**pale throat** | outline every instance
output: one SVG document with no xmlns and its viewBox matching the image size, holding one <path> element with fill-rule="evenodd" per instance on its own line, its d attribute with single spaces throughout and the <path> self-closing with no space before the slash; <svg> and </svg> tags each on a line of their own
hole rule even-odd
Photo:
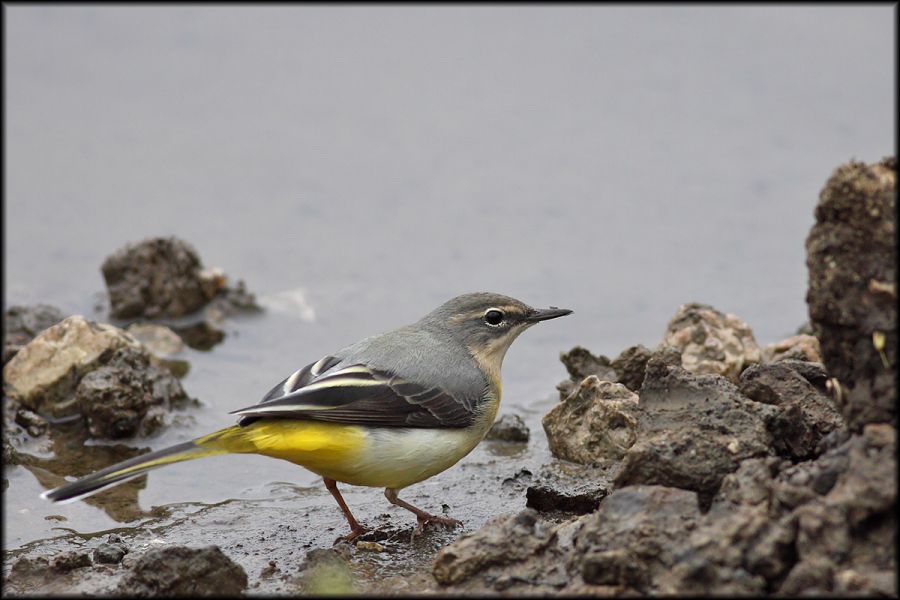
<svg viewBox="0 0 900 600">
<path fill-rule="evenodd" d="M 470 346 L 466 346 L 472 356 L 478 364 L 482 372 L 486 374 L 492 387 L 496 389 L 497 400 L 499 401 L 501 389 L 501 381 L 500 374 L 503 358 L 512 343 L 524 329 L 512 330 L 505 336 L 501 338 L 496 338 L 489 341 L 484 346 L 477 348 Z"/>
</svg>

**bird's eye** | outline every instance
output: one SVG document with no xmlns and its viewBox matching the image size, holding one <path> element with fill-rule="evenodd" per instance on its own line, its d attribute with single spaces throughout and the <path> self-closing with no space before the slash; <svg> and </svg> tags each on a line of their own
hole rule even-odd
<svg viewBox="0 0 900 600">
<path fill-rule="evenodd" d="M 486 324 L 493 326 L 498 326 L 503 321 L 504 317 L 504 313 L 500 310 L 492 308 L 486 311 L 484 315 L 484 320 Z"/>
</svg>

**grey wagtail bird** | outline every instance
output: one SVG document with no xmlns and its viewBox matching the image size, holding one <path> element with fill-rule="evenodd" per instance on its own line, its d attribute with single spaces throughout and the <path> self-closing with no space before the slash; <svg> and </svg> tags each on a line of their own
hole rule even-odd
<svg viewBox="0 0 900 600">
<path fill-rule="evenodd" d="M 73 501 L 144 474 L 158 467 L 187 460 L 229 453 L 253 453 L 286 460 L 319 474 L 343 513 L 352 531 L 341 538 L 349 541 L 367 531 L 354 517 L 337 489 L 337 483 L 384 488 L 388 501 L 417 515 L 416 536 L 427 523 L 461 525 L 454 519 L 432 515 L 398 498 L 398 491 L 448 469 L 469 453 L 485 436 L 496 417 L 501 395 L 500 369 L 506 351 L 521 332 L 538 322 L 571 314 L 566 308 L 535 309 L 513 298 L 493 293 L 470 293 L 453 298 L 415 323 L 359 341 L 294 372 L 270 390 L 259 403 L 230 413 L 239 416 L 237 424 L 194 440 L 129 459 L 41 495 L 53 501 Z"/>
</svg>

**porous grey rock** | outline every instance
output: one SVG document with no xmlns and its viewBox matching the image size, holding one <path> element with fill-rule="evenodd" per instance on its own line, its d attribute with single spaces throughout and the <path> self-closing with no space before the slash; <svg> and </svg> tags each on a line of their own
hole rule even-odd
<svg viewBox="0 0 900 600">
<path fill-rule="evenodd" d="M 736 386 L 723 377 L 715 375 L 696 375 L 652 357 L 647 363 L 645 379 L 641 391 L 636 441 L 626 452 L 614 480 L 616 487 L 638 484 L 655 484 L 697 491 L 704 506 L 717 490 L 723 477 L 736 469 L 742 460 L 772 454 L 772 440 L 766 423 L 777 414 L 777 409 L 750 400 L 742 396 Z"/>
<path fill-rule="evenodd" d="M 125 319 L 143 316 L 150 318 L 167 317 L 180 317 L 191 313 L 202 307 L 210 298 L 207 293 L 210 286 L 199 277 L 203 267 L 196 250 L 188 243 L 173 237 L 148 239 L 136 244 L 128 244 L 105 259 L 101 269 L 109 293 L 112 316 Z"/>
<path fill-rule="evenodd" d="M 171 546 L 149 550 L 139 557 L 116 589 L 116 594 L 145 597 L 154 596 L 233 596 L 242 594 L 247 587 L 247 577 L 244 569 L 229 558 L 216 546 L 193 548 L 182 546 Z"/>
<path fill-rule="evenodd" d="M 580 573 L 585 583 L 620 586 L 642 593 L 650 589 L 655 578 L 670 568 L 675 561 L 678 544 L 696 525 L 701 517 L 695 492 L 660 486 L 636 485 L 613 491 L 601 504 L 596 512 L 584 518 L 581 528 L 575 537 L 574 551 L 570 559 L 573 568 Z"/>
<path fill-rule="evenodd" d="M 174 237 L 158 237 L 127 245 L 106 258 L 101 268 L 108 290 L 112 315 L 120 320 L 139 317 L 156 318 L 166 317 L 177 318 L 193 313 L 214 300 L 216 311 L 228 313 L 238 310 L 259 310 L 254 297 L 246 289 L 242 281 L 234 288 L 229 287 L 222 269 L 205 269 L 195 249 L 189 243 Z"/>
<path fill-rule="evenodd" d="M 50 305 L 42 304 L 31 306 L 13 306 L 7 309 L 4 315 L 4 341 L 2 361 L 4 365 L 24 346 L 42 331 L 63 320 L 65 316 L 60 309 Z"/>
<path fill-rule="evenodd" d="M 747 397 L 758 402 L 776 406 L 781 410 L 771 415 L 767 423 L 777 452 L 795 459 L 814 458 L 822 438 L 834 430 L 843 427 L 845 422 L 831 400 L 812 384 L 802 373 L 811 373 L 815 368 L 815 363 L 807 367 L 792 368 L 800 362 L 789 360 L 775 363 L 752 365 L 741 374 L 740 390 Z"/>
<path fill-rule="evenodd" d="M 582 380 L 564 400 L 555 406 L 543 417 L 542 422 L 552 454 L 559 458 L 583 464 L 590 464 L 608 459 L 620 459 L 636 440 L 638 401 L 638 396 L 623 385 L 601 380 L 595 375 L 590 375 Z"/>
<path fill-rule="evenodd" d="M 763 595 L 771 588 L 772 582 L 780 580 L 793 565 L 796 527 L 791 515 L 769 511 L 773 474 L 787 462 L 775 457 L 744 460 L 735 472 L 726 476 L 710 510 L 697 520 L 696 527 L 677 543 L 674 551 L 676 559 L 667 571 L 659 575 L 654 583 L 657 590 L 664 594 L 748 594 Z"/>
<path fill-rule="evenodd" d="M 689 303 L 680 306 L 668 324 L 662 343 L 679 349 L 681 353 L 682 367 L 691 373 L 721 375 L 736 383 L 742 370 L 752 363 L 760 362 L 762 355 L 750 327 L 735 315 L 723 313 L 708 305 L 697 303 Z"/>
<path fill-rule="evenodd" d="M 551 525 L 542 520 L 536 510 L 526 509 L 517 514 L 499 517 L 489 522 L 477 532 L 466 534 L 439 551 L 435 557 L 432 572 L 436 580 L 443 585 L 460 583 L 489 567 L 508 564 L 524 560 L 545 548 L 555 541 L 555 530 Z"/>
<path fill-rule="evenodd" d="M 807 303 L 813 330 L 821 345 L 822 359 L 831 377 L 835 378 L 835 398 L 849 427 L 857 433 L 868 423 L 896 422 L 896 375 L 897 355 L 895 206 L 896 202 L 896 158 L 891 157 L 873 165 L 853 161 L 836 168 L 822 190 L 815 211 L 816 220 L 806 240 L 808 279 Z"/>
<path fill-rule="evenodd" d="M 763 594 L 772 592 L 792 595 L 855 592 L 895 595 L 894 581 L 883 576 L 897 568 L 894 541 L 896 492 L 895 431 L 886 425 L 869 425 L 861 436 L 854 436 L 814 460 L 795 463 L 774 456 L 744 460 L 735 472 L 725 477 L 709 511 L 698 521 L 697 526 L 675 549 L 677 558 L 671 568 L 653 583 L 659 593 Z"/>
<path fill-rule="evenodd" d="M 538 473 L 526 488 L 526 506 L 544 513 L 566 513 L 585 514 L 595 511 L 600 503 L 612 490 L 611 475 L 614 463 L 610 462 L 602 466 L 588 466 L 562 461 L 555 461 L 542 467 Z"/>
<path fill-rule="evenodd" d="M 896 432 L 893 427 L 882 424 L 872 424 L 864 427 L 862 435 L 852 436 L 844 445 L 826 454 L 823 458 L 833 459 L 845 454 L 846 466 L 841 470 L 839 460 L 833 473 L 824 484 L 819 488 L 828 492 L 817 494 L 794 510 L 797 521 L 796 552 L 800 563 L 822 564 L 826 559 L 835 564 L 832 582 L 821 582 L 839 592 L 885 593 L 883 572 L 896 572 Z M 895 579 L 888 593 L 897 594 Z"/>
<path fill-rule="evenodd" d="M 173 408 L 181 408 L 190 400 L 178 381 L 167 371 L 153 366 L 146 352 L 131 348 L 123 348 L 115 352 L 106 364 L 86 374 L 79 383 L 75 393 L 75 399 L 79 410 L 85 417 L 90 434 L 95 437 L 117 439 L 133 436 L 139 432 L 150 434 L 162 424 L 164 415 Z"/>
<path fill-rule="evenodd" d="M 520 416 L 513 414 L 505 414 L 496 421 L 486 435 L 486 439 L 493 440 L 516 442 L 527 442 L 530 436 L 530 432 L 527 426 Z"/>
<path fill-rule="evenodd" d="M 125 331 L 112 325 L 90 321 L 79 315 L 73 315 L 43 331 L 16 354 L 4 367 L 3 376 L 13 399 L 29 410 L 54 416 L 66 416 L 73 412 L 74 397 L 72 393 L 83 375 L 104 363 L 112 353 L 121 348 L 140 348 L 140 343 Z"/>
<path fill-rule="evenodd" d="M 128 548 L 122 541 L 121 537 L 116 534 L 109 534 L 106 541 L 94 549 L 93 556 L 94 561 L 98 563 L 111 564 L 115 564 L 120 563 L 128 552 Z"/>
</svg>

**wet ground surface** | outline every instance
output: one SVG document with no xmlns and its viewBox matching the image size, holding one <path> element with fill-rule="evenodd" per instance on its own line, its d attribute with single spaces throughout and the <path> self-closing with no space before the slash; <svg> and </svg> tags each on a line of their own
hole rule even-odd
<svg viewBox="0 0 900 600">
<path fill-rule="evenodd" d="M 134 453 L 126 446 L 89 446 L 86 453 L 73 441 L 67 449 L 58 444 L 49 452 L 33 449 L 34 455 L 25 458 L 26 464 L 7 470 L 12 493 L 7 495 L 6 539 L 26 541 L 7 551 L 4 574 L 19 557 L 54 556 L 64 551 L 96 548 L 111 533 L 119 534 L 130 551 L 136 553 L 161 544 L 200 546 L 215 544 L 244 569 L 249 577 L 249 593 L 291 593 L 300 590 L 298 578 L 307 550 L 330 547 L 348 528 L 341 513 L 322 484 L 302 485 L 286 481 L 273 481 L 251 488 L 234 480 L 230 462 L 246 457 L 215 457 L 194 464 L 207 471 L 202 477 L 212 485 L 222 486 L 221 477 L 236 484 L 239 495 L 216 502 L 174 502 L 151 506 L 139 499 L 147 483 L 140 478 L 76 503 L 56 506 L 36 499 L 41 490 L 63 481 L 58 473 L 68 470 L 87 472 Z M 466 531 L 474 531 L 495 516 L 525 508 L 525 489 L 531 477 L 521 478 L 522 471 L 537 473 L 541 465 L 550 459 L 545 440 L 539 430 L 540 415 L 556 400 L 548 397 L 521 413 L 534 432 L 530 443 L 486 441 L 456 466 L 439 476 L 405 490 L 401 497 L 427 511 L 459 518 L 465 525 L 454 530 L 431 524 L 423 534 L 411 540 L 416 519 L 407 511 L 390 505 L 379 490 L 342 485 L 342 493 L 358 520 L 374 530 L 360 539 L 378 542 L 384 550 L 372 552 L 344 545 L 352 554 L 350 561 L 353 589 L 370 592 L 415 592 L 436 587 L 430 573 L 433 553 Z M 113 589 L 121 575 L 105 576 L 95 573 L 59 582 L 59 588 L 40 591 L 94 592 Z M 164 471 L 149 474 L 151 481 Z"/>
</svg>

